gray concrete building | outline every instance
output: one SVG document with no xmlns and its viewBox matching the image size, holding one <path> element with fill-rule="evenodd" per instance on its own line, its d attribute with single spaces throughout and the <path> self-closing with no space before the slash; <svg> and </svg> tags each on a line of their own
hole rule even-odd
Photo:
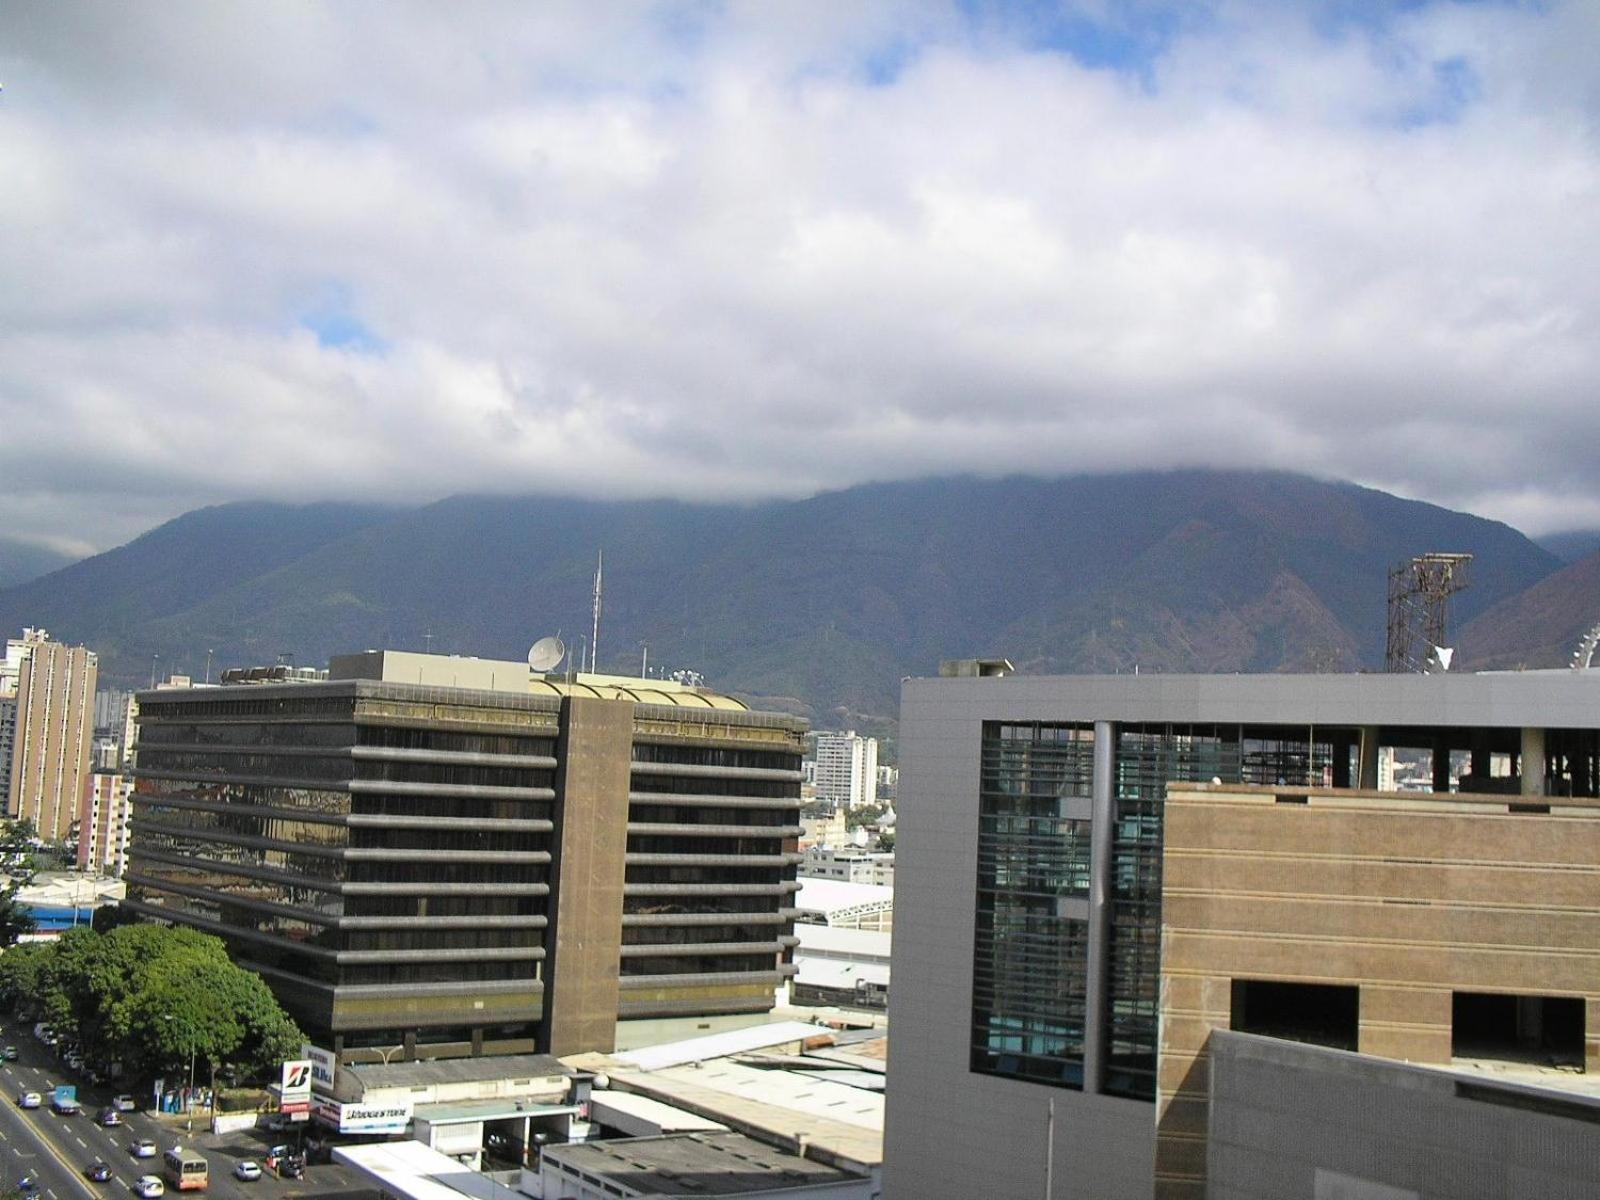
<svg viewBox="0 0 1600 1200">
<path fill-rule="evenodd" d="M 1168 782 L 1375 789 L 1380 751 L 1389 746 L 1423 758 L 1436 791 L 1503 792 L 1536 809 L 1551 797 L 1600 795 L 1600 673 L 1571 671 L 1460 675 L 1018 677 L 966 662 L 941 678 L 907 680 L 901 698 L 902 811 L 897 844 L 897 926 L 892 955 L 892 1083 L 886 1125 L 885 1196 L 897 1200 L 973 1195 L 981 1163 L 983 1194 L 1104 1200 L 1147 1199 L 1155 1193 L 1157 1060 L 1160 1034 L 1163 837 Z"/>
</svg>

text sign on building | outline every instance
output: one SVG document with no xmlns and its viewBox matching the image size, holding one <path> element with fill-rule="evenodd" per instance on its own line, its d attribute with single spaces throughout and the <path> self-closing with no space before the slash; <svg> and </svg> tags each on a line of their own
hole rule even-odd
<svg viewBox="0 0 1600 1200">
<path fill-rule="evenodd" d="M 308 1113 L 311 1106 L 312 1061 L 308 1060 L 290 1060 L 283 1063 L 280 1093 L 280 1111 L 286 1113 Z"/>
<path fill-rule="evenodd" d="M 412 1118 L 413 1108 L 409 1098 L 386 1104 L 342 1104 L 317 1097 L 315 1101 L 315 1115 L 318 1121 L 343 1133 L 402 1133 L 406 1131 Z"/>
<path fill-rule="evenodd" d="M 302 1059 L 311 1062 L 311 1080 L 313 1091 L 330 1094 L 334 1091 L 334 1078 L 336 1070 L 336 1059 L 333 1053 L 310 1044 L 301 1044 Z"/>
</svg>

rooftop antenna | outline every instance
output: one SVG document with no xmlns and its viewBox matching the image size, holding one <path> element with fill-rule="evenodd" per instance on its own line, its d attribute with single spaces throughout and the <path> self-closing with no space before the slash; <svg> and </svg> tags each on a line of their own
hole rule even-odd
<svg viewBox="0 0 1600 1200">
<path fill-rule="evenodd" d="M 544 637 L 535 642 L 528 652 L 528 663 L 531 670 L 541 674 L 549 672 L 558 666 L 566 654 L 566 647 L 558 635 Z"/>
<path fill-rule="evenodd" d="M 1435 651 L 1447 646 L 1450 597 L 1468 587 L 1468 569 L 1473 557 L 1470 553 L 1430 552 L 1392 567 L 1388 577 L 1388 620 L 1385 666 L 1387 672 L 1414 673 L 1425 672 L 1436 662 L 1448 670 L 1448 656 L 1435 660 Z"/>
<path fill-rule="evenodd" d="M 1585 670 L 1592 669 L 1594 656 L 1600 644 L 1600 623 L 1597 623 L 1584 634 L 1573 654 L 1571 666 L 1575 670 Z"/>
<path fill-rule="evenodd" d="M 431 644 L 434 637 L 430 627 L 424 633 L 423 638 L 425 645 L 425 653 L 431 654 Z"/>
<path fill-rule="evenodd" d="M 603 551 L 597 551 L 597 569 L 594 579 L 592 635 L 589 646 L 589 669 L 591 673 L 597 671 L 598 647 L 598 636 L 602 605 Z"/>
</svg>

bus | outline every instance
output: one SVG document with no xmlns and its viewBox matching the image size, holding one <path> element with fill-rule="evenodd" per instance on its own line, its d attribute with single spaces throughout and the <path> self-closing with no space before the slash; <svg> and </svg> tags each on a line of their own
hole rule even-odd
<svg viewBox="0 0 1600 1200">
<path fill-rule="evenodd" d="M 206 1190 L 209 1182 L 207 1161 L 194 1151 L 177 1145 L 165 1152 L 164 1159 L 166 1176 L 171 1185 L 180 1190 Z"/>
</svg>

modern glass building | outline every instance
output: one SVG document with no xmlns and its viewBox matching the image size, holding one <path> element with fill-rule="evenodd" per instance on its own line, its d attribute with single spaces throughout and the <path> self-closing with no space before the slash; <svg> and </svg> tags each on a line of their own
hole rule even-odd
<svg viewBox="0 0 1600 1200">
<path fill-rule="evenodd" d="M 1041 1195 L 1048 1172 L 1056 1196 L 1101 1200 L 1152 1195 L 1160 1023 L 1163 859 L 1166 791 L 1175 782 L 1377 791 L 1383 765 L 1397 756 L 1415 769 L 1409 785 L 1435 791 L 1508 792 L 1537 807 L 1549 795 L 1600 795 L 1600 673 L 1572 671 L 1477 675 L 1018 677 L 1003 664 L 952 663 L 950 677 L 908 680 L 902 689 L 902 812 L 898 829 L 891 1024 L 895 1031 L 895 1072 L 886 1125 L 886 1194 L 893 1200 L 963 1194 L 974 1161 L 995 1165 L 991 1194 Z"/>
<path fill-rule="evenodd" d="M 347 1059 L 609 1049 L 618 1018 L 765 1011 L 789 974 L 803 723 L 700 690 L 636 681 L 530 679 L 523 665 L 386 653 L 335 658 L 329 681 L 141 692 L 126 906 L 146 917 L 194 926 L 226 937 L 238 961 L 259 972 L 314 1039 Z"/>
</svg>

